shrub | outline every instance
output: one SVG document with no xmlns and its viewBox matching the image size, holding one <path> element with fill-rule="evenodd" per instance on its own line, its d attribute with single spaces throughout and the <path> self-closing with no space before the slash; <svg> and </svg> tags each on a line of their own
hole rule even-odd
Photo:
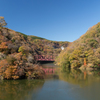
<svg viewBox="0 0 100 100">
<path fill-rule="evenodd" d="M 88 42 L 88 43 L 91 47 L 96 48 L 98 43 L 95 39 L 90 39 Z"/>
<path fill-rule="evenodd" d="M 16 61 L 15 57 L 13 55 L 9 55 L 8 57 L 7 55 L 7 61 L 10 65 L 14 65 L 14 61 Z"/>
<path fill-rule="evenodd" d="M 27 59 L 28 63 L 33 63 L 34 61 L 34 59 L 32 55 L 30 54 L 29 54 Z"/>
<path fill-rule="evenodd" d="M 6 58 L 6 55 L 0 52 L 0 60 L 2 60 Z"/>
<path fill-rule="evenodd" d="M 25 54 L 25 48 L 26 47 L 23 46 L 19 47 L 18 52 L 22 52 L 22 54 Z"/>
<path fill-rule="evenodd" d="M 0 27 L 6 26 L 7 24 L 4 19 L 4 17 L 0 16 Z"/>
<path fill-rule="evenodd" d="M 71 63 L 71 68 L 79 68 L 81 64 L 80 63 L 78 60 L 73 60 Z"/>
<path fill-rule="evenodd" d="M 20 32 L 16 32 L 19 33 L 24 36 L 25 39 L 27 39 L 27 35 L 24 34 Z"/>
</svg>

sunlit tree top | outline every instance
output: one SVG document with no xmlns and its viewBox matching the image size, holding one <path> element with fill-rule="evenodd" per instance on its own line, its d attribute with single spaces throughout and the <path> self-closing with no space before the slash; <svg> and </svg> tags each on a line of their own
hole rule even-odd
<svg viewBox="0 0 100 100">
<path fill-rule="evenodd" d="M 0 16 L 0 27 L 6 26 L 7 24 L 5 21 L 3 16 Z"/>
</svg>

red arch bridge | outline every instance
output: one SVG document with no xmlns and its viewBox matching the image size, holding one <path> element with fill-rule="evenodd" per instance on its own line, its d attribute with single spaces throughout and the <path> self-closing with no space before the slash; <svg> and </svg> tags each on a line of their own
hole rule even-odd
<svg viewBox="0 0 100 100">
<path fill-rule="evenodd" d="M 51 55 L 36 55 L 35 57 L 36 61 L 55 61 L 55 57 L 57 56 Z"/>
</svg>

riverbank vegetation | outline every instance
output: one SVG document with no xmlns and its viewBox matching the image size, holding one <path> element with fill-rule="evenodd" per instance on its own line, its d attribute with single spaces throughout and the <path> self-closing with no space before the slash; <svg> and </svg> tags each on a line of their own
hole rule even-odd
<svg viewBox="0 0 100 100">
<path fill-rule="evenodd" d="M 4 19 L 4 17 L 0 17 L 0 79 L 18 79 L 27 78 L 32 79 L 39 78 L 43 78 L 44 71 L 42 69 L 37 63 L 37 61 L 35 59 L 35 55 L 52 55 L 50 54 L 56 55 L 60 53 L 61 49 L 60 47 L 62 46 L 67 47 L 69 43 L 70 42 L 62 42 L 52 41 L 42 38 L 34 36 L 29 36 L 24 34 L 20 32 L 17 32 L 13 30 L 9 29 L 3 26 L 7 25 L 7 24 Z"/>
<path fill-rule="evenodd" d="M 98 23 L 92 27 L 90 28 L 89 29 L 89 30 L 78 39 L 70 44 L 67 48 L 60 53 L 56 60 L 56 63 L 61 66 L 62 69 L 66 70 L 66 68 L 79 68 L 84 70 L 88 70 L 92 69 L 91 70 L 100 68 L 100 22 Z"/>
</svg>

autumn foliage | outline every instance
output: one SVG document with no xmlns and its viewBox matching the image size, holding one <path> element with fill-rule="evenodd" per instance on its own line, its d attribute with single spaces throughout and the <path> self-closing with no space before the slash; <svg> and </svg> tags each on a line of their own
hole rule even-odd
<svg viewBox="0 0 100 100">
<path fill-rule="evenodd" d="M 3 16 L 0 16 L 0 27 L 6 26 L 7 24 L 5 21 Z"/>
<path fill-rule="evenodd" d="M 63 51 L 62 51 L 56 60 L 56 63 L 61 66 L 62 66 L 63 69 L 66 69 L 67 67 L 74 68 L 81 68 L 79 69 L 83 68 L 85 69 L 92 68 L 90 69 L 100 68 L 100 21 L 99 23 L 90 28 L 89 30 L 78 39 L 72 43 Z"/>
<path fill-rule="evenodd" d="M 55 55 L 57 56 L 61 51 L 61 46 L 67 47 L 69 43 L 70 42 L 62 42 L 52 41 L 42 38 L 34 36 L 28 36 L 22 33 L 14 31 L 14 30 L 9 29 L 5 27 L 6 23 L 4 19 L 4 17 L 0 17 L 0 79 L 20 79 L 25 78 L 32 79 L 39 78 L 43 78 L 44 71 L 39 66 L 35 58 L 36 55 Z"/>
</svg>

